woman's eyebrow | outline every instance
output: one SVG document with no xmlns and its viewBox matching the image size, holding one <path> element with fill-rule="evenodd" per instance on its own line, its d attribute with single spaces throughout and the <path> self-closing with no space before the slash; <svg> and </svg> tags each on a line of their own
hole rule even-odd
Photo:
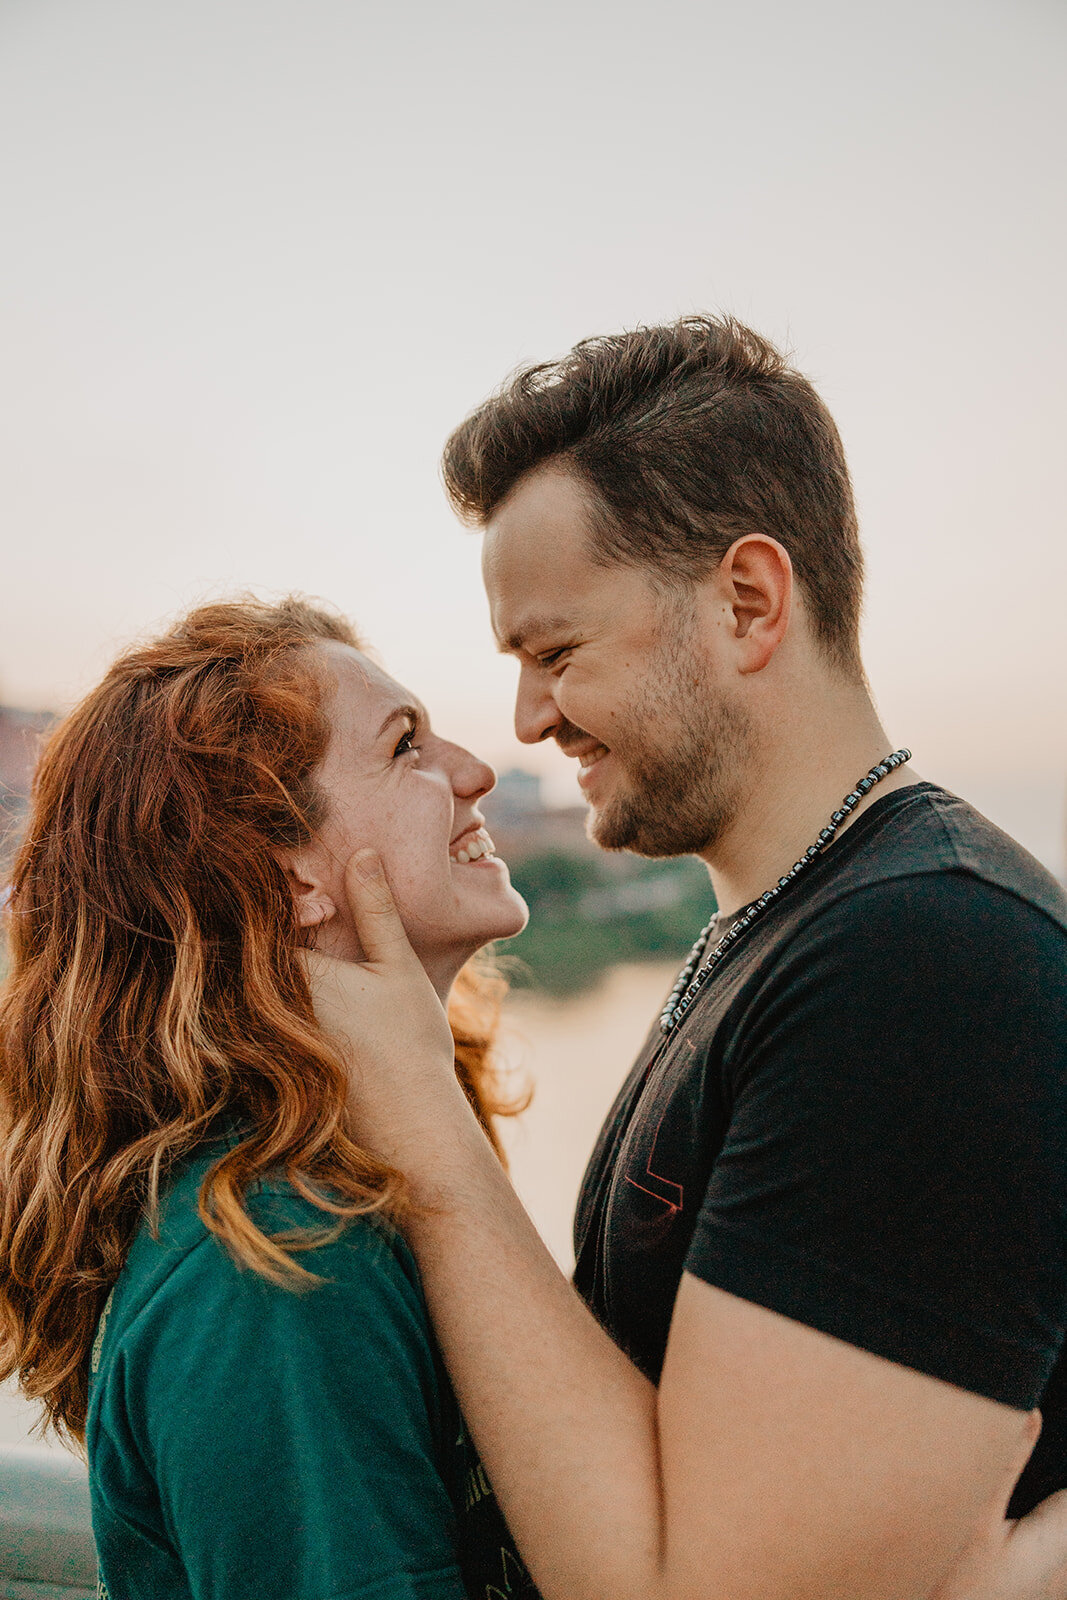
<svg viewBox="0 0 1067 1600">
<path fill-rule="evenodd" d="M 387 715 L 375 737 L 380 738 L 392 724 L 399 719 L 403 719 L 413 724 L 424 723 L 428 722 L 428 715 L 424 707 L 418 704 L 405 704 L 393 708 Z"/>
</svg>

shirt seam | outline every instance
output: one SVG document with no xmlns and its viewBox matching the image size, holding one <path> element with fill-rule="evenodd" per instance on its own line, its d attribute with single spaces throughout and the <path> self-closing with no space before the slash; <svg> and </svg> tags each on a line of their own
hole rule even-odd
<svg viewBox="0 0 1067 1600">
<path fill-rule="evenodd" d="M 204 1236 L 188 1246 L 181 1248 L 176 1258 L 163 1276 L 150 1290 L 131 1315 L 123 1319 L 122 1327 L 105 1363 L 102 1349 L 97 1374 L 97 1382 L 106 1365 L 112 1364 L 136 1324 L 155 1298 L 185 1261 L 207 1244 L 217 1242 L 212 1234 L 205 1231 Z"/>
<path fill-rule="evenodd" d="M 950 876 L 966 878 L 983 885 L 992 892 L 1004 895 L 1039 916 L 1063 942 L 1067 943 L 1067 928 L 1054 916 L 1043 907 L 1007 886 L 994 882 L 964 864 L 957 862 L 950 866 L 902 869 L 872 882 L 843 887 L 828 900 L 803 917 L 793 929 L 774 946 L 774 972 L 779 970 L 781 962 L 799 941 L 810 936 L 823 919 L 846 902 L 880 890 L 891 884 Z M 747 992 L 753 982 L 758 988 L 769 977 L 761 966 L 744 981 L 742 992 Z M 730 955 L 736 956 L 748 948 L 746 940 L 740 939 L 729 954 L 721 969 L 726 970 Z M 704 986 L 705 997 L 713 992 L 714 985 L 710 984 Z M 735 995 L 730 1009 L 738 999 Z M 788 905 L 787 897 L 782 903 Z"/>
</svg>

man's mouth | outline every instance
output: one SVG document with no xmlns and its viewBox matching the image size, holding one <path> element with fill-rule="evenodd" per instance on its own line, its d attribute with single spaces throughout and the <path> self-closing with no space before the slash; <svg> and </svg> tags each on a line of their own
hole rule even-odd
<svg viewBox="0 0 1067 1600">
<path fill-rule="evenodd" d="M 579 786 L 584 789 L 592 782 L 595 770 L 603 759 L 611 753 L 606 746 L 599 744 L 591 749 L 584 751 L 578 756 L 579 766 L 578 780 Z"/>
<path fill-rule="evenodd" d="M 461 835 L 450 848 L 450 859 L 457 864 L 469 864 L 487 857 L 495 857 L 495 846 L 487 831 L 480 827 Z"/>
</svg>

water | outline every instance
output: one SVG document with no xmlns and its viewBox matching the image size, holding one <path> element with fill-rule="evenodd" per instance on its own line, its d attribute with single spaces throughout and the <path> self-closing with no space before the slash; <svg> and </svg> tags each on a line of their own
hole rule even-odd
<svg viewBox="0 0 1067 1600">
<path fill-rule="evenodd" d="M 571 1226 L 580 1181 L 599 1129 L 653 1020 L 658 1016 L 687 950 L 680 953 L 678 962 L 619 966 L 608 972 L 597 989 L 580 999 L 554 1004 L 521 993 L 511 997 L 505 1016 L 504 1058 L 529 1072 L 536 1089 L 529 1111 L 502 1130 L 516 1188 L 555 1258 L 568 1274 L 573 1266 Z"/>
</svg>

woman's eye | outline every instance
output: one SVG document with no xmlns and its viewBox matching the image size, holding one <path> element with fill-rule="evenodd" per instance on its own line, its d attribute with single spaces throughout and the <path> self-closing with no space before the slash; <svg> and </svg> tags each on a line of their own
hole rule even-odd
<svg viewBox="0 0 1067 1600">
<path fill-rule="evenodd" d="M 394 753 L 394 757 L 398 757 L 408 753 L 417 748 L 414 743 L 414 739 L 416 730 L 414 727 L 409 727 L 402 736 L 395 748 Z"/>
</svg>

